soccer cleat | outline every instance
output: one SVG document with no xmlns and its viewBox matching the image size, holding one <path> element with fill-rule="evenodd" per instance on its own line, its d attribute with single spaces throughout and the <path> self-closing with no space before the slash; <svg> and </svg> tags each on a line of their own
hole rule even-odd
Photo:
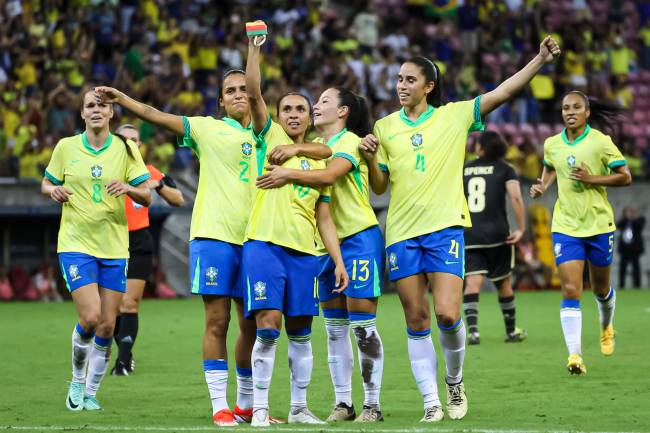
<svg viewBox="0 0 650 433">
<path fill-rule="evenodd" d="M 606 356 L 610 356 L 613 354 L 615 345 L 615 332 L 613 326 L 614 325 L 610 325 L 600 331 L 600 349 L 602 354 Z"/>
<path fill-rule="evenodd" d="M 527 337 L 527 332 L 524 330 L 519 328 L 515 328 L 515 330 L 511 333 L 506 334 L 505 342 L 508 343 L 520 342 L 524 341 Z"/>
<path fill-rule="evenodd" d="M 129 376 L 132 371 L 133 371 L 128 364 L 124 364 L 124 363 L 118 360 L 117 360 L 115 364 L 115 365 L 111 371 L 111 375 L 116 376 Z"/>
<path fill-rule="evenodd" d="M 70 382 L 69 390 L 67 395 L 66 402 L 66 406 L 69 410 L 74 411 L 79 411 L 83 410 L 84 406 L 84 398 L 85 384 L 76 382 Z"/>
<path fill-rule="evenodd" d="M 457 420 L 462 419 L 466 415 L 468 408 L 468 401 L 466 396 L 463 382 L 462 381 L 456 384 L 447 384 L 447 413 L 452 420 Z"/>
<path fill-rule="evenodd" d="M 258 409 L 254 409 L 251 418 L 251 427 L 270 427 L 269 412 L 269 408 L 259 408 Z"/>
<path fill-rule="evenodd" d="M 470 332 L 468 336 L 468 344 L 471 345 L 479 345 L 480 343 L 480 337 L 479 332 Z"/>
<path fill-rule="evenodd" d="M 240 408 L 236 403 L 233 410 L 235 420 L 239 423 L 251 423 L 253 412 L 253 408 L 245 409 Z M 286 420 L 280 419 L 269 415 L 269 420 L 270 424 L 282 424 L 286 423 Z"/>
<path fill-rule="evenodd" d="M 580 354 L 571 354 L 568 359 L 567 368 L 570 374 L 582 375 L 587 373 L 587 369 Z"/>
<path fill-rule="evenodd" d="M 423 418 L 419 422 L 427 422 L 429 423 L 434 422 L 438 422 L 442 420 L 444 416 L 443 410 L 441 406 L 432 406 L 425 409 Z"/>
<path fill-rule="evenodd" d="M 295 423 L 308 424 L 327 424 L 323 421 L 317 417 L 306 407 L 300 407 L 302 408 L 292 409 L 291 410 L 288 417 L 288 423 L 291 424 Z"/>
<path fill-rule="evenodd" d="M 364 405 L 363 409 L 361 413 L 353 422 L 372 422 L 385 421 L 381 412 L 378 408 Z"/>
<path fill-rule="evenodd" d="M 223 427 L 233 427 L 238 425 L 232 412 L 228 409 L 223 409 L 213 414 L 213 421 L 216 426 Z"/>
<path fill-rule="evenodd" d="M 333 409 L 331 413 L 328 417 L 326 421 L 331 422 L 346 421 L 355 420 L 356 416 L 356 413 L 353 405 L 349 406 L 343 402 L 339 402 Z"/>
<path fill-rule="evenodd" d="M 83 408 L 84 410 L 93 411 L 101 410 L 101 407 L 98 401 L 94 396 L 90 396 L 86 395 L 83 399 Z"/>
</svg>

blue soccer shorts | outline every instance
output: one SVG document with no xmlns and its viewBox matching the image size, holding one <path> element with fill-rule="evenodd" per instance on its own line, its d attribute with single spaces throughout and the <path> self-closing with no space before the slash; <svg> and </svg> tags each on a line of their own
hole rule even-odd
<svg viewBox="0 0 650 433">
<path fill-rule="evenodd" d="M 229 296 L 235 298 L 243 298 L 243 293 L 241 282 L 240 266 L 242 257 L 242 246 L 213 239 L 199 238 L 190 241 L 190 285 L 192 294 L 201 295 L 212 295 Z"/>
<path fill-rule="evenodd" d="M 59 254 L 59 260 L 62 273 L 69 293 L 85 285 L 96 283 L 100 287 L 123 293 L 126 291 L 126 286 L 128 258 L 108 259 L 102 259 L 84 253 L 72 252 L 63 252 Z"/>
<path fill-rule="evenodd" d="M 386 248 L 388 259 L 389 276 L 391 281 L 422 273 L 432 273 L 436 272 L 449 273 L 464 279 L 464 227 L 450 227 L 438 231 L 398 242 Z"/>
<path fill-rule="evenodd" d="M 604 267 L 611 265 L 613 260 L 614 242 L 614 232 L 607 233 L 586 237 L 575 237 L 567 235 L 561 233 L 553 232 L 552 236 L 556 266 L 565 262 L 574 260 L 589 261 L 592 265 Z"/>
<path fill-rule="evenodd" d="M 253 240 L 249 240 L 243 246 L 243 274 L 245 287 L 244 296 L 247 317 L 251 318 L 256 310 L 279 310 L 287 317 L 304 316 L 317 316 L 319 311 L 318 290 L 318 257 L 266 242 Z"/>
<path fill-rule="evenodd" d="M 381 284 L 385 268 L 384 239 L 379 227 L 375 225 L 360 232 L 345 238 L 339 243 L 342 255 L 350 281 L 348 287 L 341 293 L 351 298 L 364 299 L 375 298 L 381 296 Z M 333 292 L 335 285 L 334 263 L 329 255 L 319 256 L 320 265 L 319 284 L 319 298 L 321 302 L 328 301 L 341 295 Z"/>
</svg>

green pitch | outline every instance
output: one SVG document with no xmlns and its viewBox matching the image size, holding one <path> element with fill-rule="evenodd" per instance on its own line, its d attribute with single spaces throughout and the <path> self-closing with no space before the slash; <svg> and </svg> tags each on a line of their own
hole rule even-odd
<svg viewBox="0 0 650 433">
<path fill-rule="evenodd" d="M 345 423 L 315 428 L 287 424 L 270 429 L 283 432 L 337 430 L 343 431 L 378 430 L 383 433 L 396 432 L 561 431 L 650 432 L 650 291 L 620 291 L 616 313 L 617 345 L 614 357 L 606 358 L 599 353 L 597 309 L 590 292 L 583 298 L 583 347 L 588 376 L 571 378 L 565 368 L 567 356 L 559 321 L 559 293 L 522 293 L 517 296 L 518 325 L 528 330 L 529 339 L 521 344 L 503 344 L 503 325 L 495 294 L 481 294 L 480 314 L 481 346 L 468 346 L 464 375 L 469 402 L 469 413 L 463 421 L 444 420 L 435 426 L 417 423 L 422 415 L 422 403 L 410 370 L 403 317 L 397 296 L 384 296 L 380 303 L 378 321 L 386 356 L 381 404 L 386 421 L 375 425 Z M 203 308 L 200 299 L 174 301 L 145 301 L 141 307 L 140 331 L 135 349 L 136 373 L 129 377 L 106 377 L 97 396 L 105 409 L 99 413 L 70 413 L 64 406 L 70 372 L 70 337 L 76 318 L 74 304 L 0 304 L 0 360 L 0 430 L 17 431 L 211 431 L 211 407 L 202 371 L 201 340 L 203 325 Z M 315 321 L 313 334 L 314 368 L 309 400 L 311 409 L 323 419 L 328 415 L 333 403 L 333 392 L 328 370 L 324 326 L 320 318 Z M 286 337 L 283 333 L 277 355 L 270 397 L 272 415 L 286 418 L 289 408 L 289 387 L 286 354 Z M 357 409 L 362 407 L 363 393 L 359 372 L 355 370 L 353 395 Z M 434 343 L 438 352 L 441 399 L 445 401 L 443 358 L 435 331 Z M 234 404 L 235 388 L 233 361 L 230 366 L 229 400 Z M 231 325 L 233 343 L 237 328 L 234 320 Z M 239 426 L 236 431 L 251 429 Z"/>
</svg>

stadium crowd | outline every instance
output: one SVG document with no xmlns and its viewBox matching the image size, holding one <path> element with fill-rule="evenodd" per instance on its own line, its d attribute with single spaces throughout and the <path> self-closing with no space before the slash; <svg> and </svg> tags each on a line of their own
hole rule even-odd
<svg viewBox="0 0 650 433">
<path fill-rule="evenodd" d="M 235 0 L 214 2 L 206 0 L 66 0 L 38 1 L 0 0 L 0 176 L 40 179 L 58 139 L 80 131 L 78 90 L 95 84 L 110 84 L 162 110 L 190 115 L 218 113 L 219 81 L 224 70 L 244 67 L 246 44 L 242 29 L 245 22 L 259 17 L 270 24 L 272 38 L 267 42 L 262 67 L 266 99 L 272 109 L 279 96 L 293 88 L 314 99 L 327 85 L 339 84 L 355 90 L 368 98 L 374 119 L 390 114 L 398 105 L 392 83 L 402 61 L 419 53 L 434 59 L 444 75 L 445 100 L 463 99 L 491 90 L 532 56 L 544 34 L 552 34 L 565 51 L 560 62 L 548 66 L 517 99 L 488 116 L 489 129 L 500 131 L 509 143 L 507 158 L 524 177 L 536 179 L 541 171 L 540 160 L 544 138 L 561 130 L 559 98 L 567 89 L 580 89 L 594 97 L 620 105 L 628 110 L 617 131 L 613 131 L 635 177 L 644 178 L 650 161 L 650 99 L 650 1 L 612 0 L 519 0 L 497 1 L 453 0 L 444 3 L 418 0 L 325 0 L 263 1 Z M 133 120 L 140 125 L 146 159 L 167 172 L 171 164 L 180 169 L 193 164 L 188 149 L 176 149 L 174 137 Z"/>
</svg>

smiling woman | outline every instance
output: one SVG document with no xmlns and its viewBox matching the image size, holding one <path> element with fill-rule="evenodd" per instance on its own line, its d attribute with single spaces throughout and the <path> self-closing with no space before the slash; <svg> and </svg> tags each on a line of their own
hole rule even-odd
<svg viewBox="0 0 650 433">
<path fill-rule="evenodd" d="M 72 411 L 101 409 L 96 394 L 109 362 L 113 331 L 122 296 L 126 287 L 126 270 L 129 253 L 128 227 L 125 212 L 124 194 L 141 205 L 149 206 L 151 199 L 146 181 L 150 176 L 135 145 L 109 132 L 109 122 L 113 115 L 113 106 L 100 101 L 94 90 L 84 93 L 81 114 L 86 126 L 85 133 L 60 140 L 55 148 L 42 183 L 42 192 L 63 205 L 57 250 L 63 276 L 77 308 L 79 319 L 72 336 L 72 359 L 73 375 L 65 405 Z M 90 343 L 94 335 L 94 344 Z"/>
</svg>

